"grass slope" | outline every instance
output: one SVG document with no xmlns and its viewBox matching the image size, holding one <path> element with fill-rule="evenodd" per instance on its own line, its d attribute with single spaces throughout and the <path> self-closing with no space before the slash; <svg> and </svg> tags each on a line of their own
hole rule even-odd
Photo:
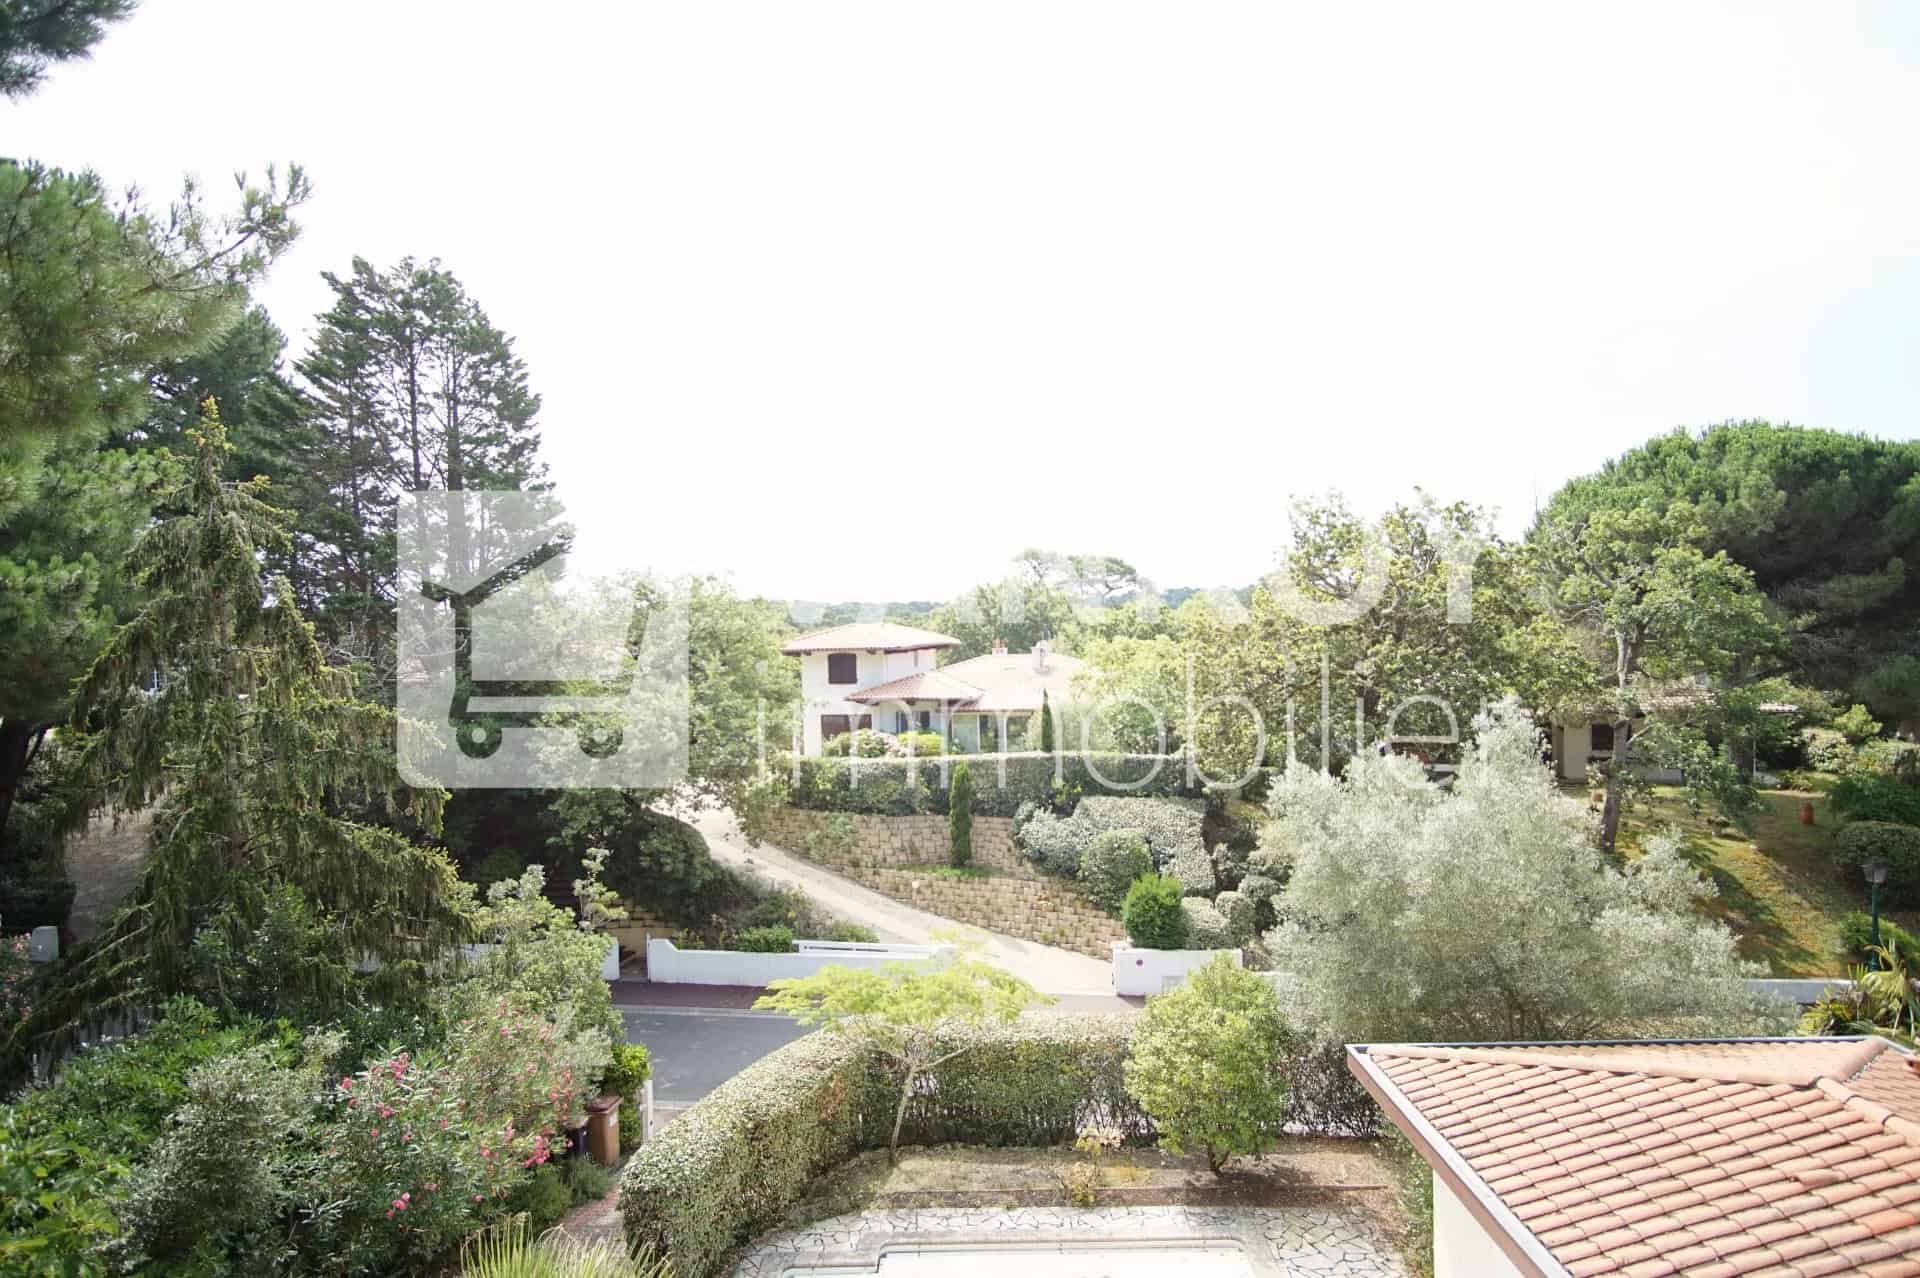
<svg viewBox="0 0 1920 1278">
<path fill-rule="evenodd" d="M 1839 872 L 1829 858 L 1840 824 L 1822 795 L 1783 791 L 1762 792 L 1767 808 L 1757 815 L 1751 837 L 1739 831 L 1717 834 L 1710 814 L 1691 815 L 1680 790 L 1663 787 L 1629 814 L 1622 844 L 1631 856 L 1649 835 L 1677 826 L 1687 854 L 1715 883 L 1719 894 L 1702 912 L 1727 924 L 1740 938 L 1741 955 L 1766 963 L 1775 976 L 1824 976 L 1842 973 L 1845 963 L 1839 954 L 1838 923 L 1846 913 L 1868 908 L 1867 886 L 1854 875 Z M 1910 911 L 1886 911 L 1882 915 L 1911 928 L 1920 918 Z M 1815 805 L 1815 824 L 1800 823 L 1800 804 L 1808 799 Z"/>
</svg>

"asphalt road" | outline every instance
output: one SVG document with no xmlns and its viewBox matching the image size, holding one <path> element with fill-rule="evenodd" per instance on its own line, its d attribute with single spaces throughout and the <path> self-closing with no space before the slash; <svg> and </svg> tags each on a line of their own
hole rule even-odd
<svg viewBox="0 0 1920 1278">
<path fill-rule="evenodd" d="M 646 1044 L 652 1059 L 656 1111 L 663 1120 L 706 1095 L 722 1082 L 775 1049 L 810 1032 L 786 1017 L 749 1012 L 647 1008 L 622 1010 L 628 1041 Z"/>
</svg>

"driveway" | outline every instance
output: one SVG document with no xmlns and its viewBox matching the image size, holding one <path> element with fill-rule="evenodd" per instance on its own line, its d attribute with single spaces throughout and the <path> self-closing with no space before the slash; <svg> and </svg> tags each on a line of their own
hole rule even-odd
<svg viewBox="0 0 1920 1278">
<path fill-rule="evenodd" d="M 951 920 L 896 901 L 772 845 L 748 846 L 730 810 L 707 810 L 690 819 L 703 834 L 715 859 L 777 885 L 799 887 L 833 915 L 871 927 L 883 941 L 931 944 L 933 930 L 962 926 Z M 1111 964 L 1067 950 L 996 933 L 979 932 L 985 939 L 983 959 L 1024 979 L 1044 993 L 1112 996 Z"/>
<path fill-rule="evenodd" d="M 788 1018 L 764 1013 L 717 1010 L 622 1008 L 628 1041 L 645 1043 L 652 1059 L 656 1123 L 666 1122 L 745 1067 L 810 1031 Z"/>
</svg>

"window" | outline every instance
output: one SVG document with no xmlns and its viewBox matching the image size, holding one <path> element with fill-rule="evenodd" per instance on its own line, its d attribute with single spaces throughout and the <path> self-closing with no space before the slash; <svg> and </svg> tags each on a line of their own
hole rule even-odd
<svg viewBox="0 0 1920 1278">
<path fill-rule="evenodd" d="M 823 715 L 820 722 L 822 742 L 837 736 L 846 734 L 851 730 L 849 715 Z"/>
<path fill-rule="evenodd" d="M 894 711 L 894 724 L 893 731 L 897 734 L 907 731 L 908 725 L 908 716 L 905 710 Z"/>
<path fill-rule="evenodd" d="M 828 658 L 828 683 L 833 684 L 853 684 L 858 682 L 857 653 L 829 653 Z"/>
<path fill-rule="evenodd" d="M 923 731 L 927 731 L 931 729 L 931 712 L 928 710 L 921 710 L 916 713 L 916 720 L 918 728 Z"/>
<path fill-rule="evenodd" d="M 1612 723 L 1593 723 L 1591 727 L 1590 750 L 1596 752 L 1611 752 L 1615 746 L 1615 729 Z"/>
</svg>

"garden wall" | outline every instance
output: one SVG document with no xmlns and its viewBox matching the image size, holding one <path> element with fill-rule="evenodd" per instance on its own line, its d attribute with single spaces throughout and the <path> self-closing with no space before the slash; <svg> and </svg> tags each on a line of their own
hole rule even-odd
<svg viewBox="0 0 1920 1278">
<path fill-rule="evenodd" d="M 1110 960 L 1113 942 L 1126 939 L 1121 924 L 1071 889 L 1053 880 L 1005 877 L 953 878 L 898 869 L 851 867 L 841 871 L 849 877 L 889 897 L 934 914 L 1007 935 L 1073 950 L 1103 960 Z"/>
<path fill-rule="evenodd" d="M 827 966 L 866 968 L 919 959 L 934 959 L 943 963 L 951 958 L 952 947 L 810 942 L 800 942 L 800 952 L 752 952 L 721 950 L 682 950 L 669 940 L 656 938 L 647 943 L 647 980 L 657 983 L 763 987 L 777 980 L 808 978 Z"/>
<path fill-rule="evenodd" d="M 889 816 L 868 814 L 838 814 L 783 806 L 772 809 L 764 835 L 773 845 L 837 868 L 852 866 L 894 866 L 947 864 L 950 850 L 949 817 L 942 815 Z M 1038 869 L 1015 848 L 1011 818 L 975 815 L 972 830 L 972 864 L 1012 877 L 1039 878 Z M 845 854 L 829 846 L 829 826 L 837 814 L 852 822 L 853 842 Z"/>
</svg>

